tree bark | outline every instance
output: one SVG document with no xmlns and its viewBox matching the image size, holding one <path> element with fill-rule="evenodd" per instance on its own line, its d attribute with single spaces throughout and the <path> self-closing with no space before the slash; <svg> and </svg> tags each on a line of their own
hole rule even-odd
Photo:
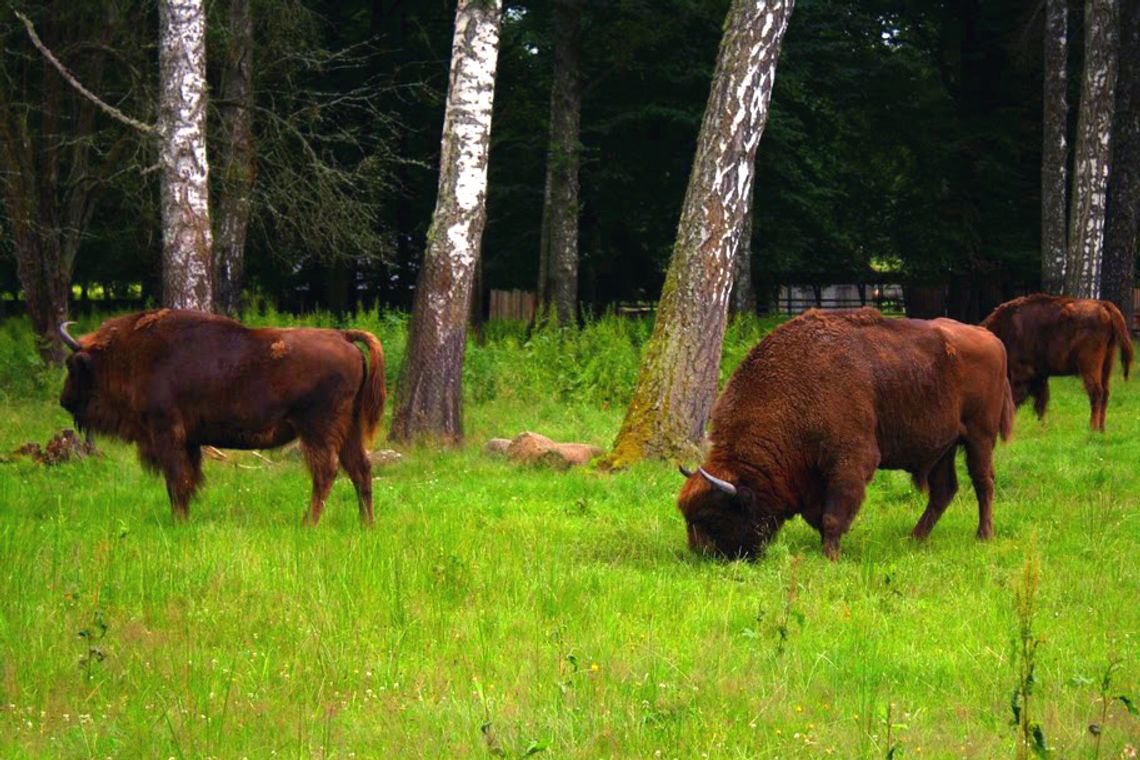
<svg viewBox="0 0 1140 760">
<path fill-rule="evenodd" d="M 159 125 L 162 177 L 160 195 L 163 232 L 163 302 L 166 307 L 211 311 L 212 306 L 212 234 L 209 217 L 206 136 L 206 22 L 203 0 L 159 0 L 160 33 L 159 37 L 160 93 Z"/>
<path fill-rule="evenodd" d="M 6 70 L 0 78 L 0 171 L 3 175 L 3 198 L 19 279 L 42 359 L 48 363 L 60 363 L 68 353 L 58 338 L 57 326 L 68 318 L 71 277 L 80 244 L 94 212 L 103 176 L 91 168 L 91 151 L 97 136 L 96 104 L 71 92 L 53 63 L 46 58 L 39 63 L 18 71 Z M 70 35 L 59 27 L 65 23 L 59 7 L 53 4 L 44 11 L 43 33 L 46 47 Z M 103 55 L 95 55 L 81 60 L 83 77 L 95 88 L 101 85 L 104 67 Z M 115 168 L 127 140 L 121 139 L 112 145 L 100 164 Z M 111 36 L 109 19 L 95 42 L 106 45 Z M 4 64 L 18 67 L 18 56 L 7 59 Z"/>
<path fill-rule="evenodd" d="M 1041 285 L 1044 292 L 1059 294 L 1063 288 L 1065 277 L 1066 253 L 1067 168 L 1068 154 L 1067 130 L 1068 108 L 1067 96 L 1068 6 L 1067 0 L 1045 0 L 1046 15 L 1043 43 L 1043 141 L 1041 177 Z"/>
<path fill-rule="evenodd" d="M 460 443 L 463 437 L 461 383 L 472 282 L 486 216 L 485 195 L 494 90 L 498 53 L 502 0 L 458 0 L 448 93 L 443 130 L 437 203 L 429 233 L 424 265 L 418 278 L 405 358 L 397 387 L 396 402 L 390 437 L 399 442 L 430 438 L 446 443 Z"/>
<path fill-rule="evenodd" d="M 733 259 L 733 272 L 732 291 L 730 303 L 730 313 L 736 315 L 755 314 L 757 305 L 752 276 L 752 250 L 753 212 L 754 198 L 750 198 L 745 214 L 741 239 Z"/>
<path fill-rule="evenodd" d="M 794 0 L 734 0 L 729 11 L 672 255 L 653 332 L 643 356 L 638 382 L 608 463 L 611 467 L 624 467 L 643 458 L 675 459 L 695 456 L 715 396 L 732 278 L 732 264 L 741 236 L 754 178 L 755 152 L 766 121 L 780 47 L 792 10 Z"/>
<path fill-rule="evenodd" d="M 1086 0 L 1085 61 L 1076 142 L 1064 292 L 1068 295 L 1087 298 L 1099 298 L 1103 253 L 1106 194 L 1112 152 L 1111 141 L 1117 71 L 1118 8 L 1116 0 Z"/>
<path fill-rule="evenodd" d="M 1105 250 L 1101 297 L 1113 301 L 1123 313 L 1130 328 L 1134 318 L 1135 263 L 1140 222 L 1140 0 L 1120 0 L 1120 49 L 1113 142 L 1112 172 L 1109 180 L 1106 216 Z"/>
<path fill-rule="evenodd" d="M 240 311 L 244 268 L 244 248 L 250 214 L 252 189 L 255 177 L 255 155 L 252 128 L 253 82 L 253 22 L 250 0 L 230 0 L 228 11 L 228 40 L 220 90 L 221 108 L 218 170 L 221 176 L 217 208 L 217 235 L 215 255 L 215 305 L 218 312 L 234 316 Z"/>
<path fill-rule="evenodd" d="M 578 247 L 581 86 L 580 81 L 581 37 L 581 0 L 556 0 L 554 7 L 554 59 L 549 132 L 540 257 L 539 309 L 544 311 L 553 306 L 559 326 L 576 325 L 578 317 Z"/>
</svg>

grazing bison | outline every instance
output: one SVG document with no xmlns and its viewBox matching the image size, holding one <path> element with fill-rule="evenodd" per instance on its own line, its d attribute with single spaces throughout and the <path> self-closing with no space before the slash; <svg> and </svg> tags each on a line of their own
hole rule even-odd
<svg viewBox="0 0 1140 760">
<path fill-rule="evenodd" d="M 679 507 L 687 523 L 689 545 L 695 550 L 730 557 L 755 557 L 787 519 L 799 514 L 822 535 L 824 554 L 836 561 L 840 542 L 863 501 L 865 488 L 877 468 L 910 471 L 918 488 L 929 488 L 929 502 L 912 535 L 925 539 L 957 491 L 954 456 L 959 445 L 964 446 L 979 505 L 978 538 L 992 536 L 993 450 L 997 435 L 1009 437 L 1014 409 L 1006 374 L 1006 354 L 999 340 L 984 329 L 948 320 L 886 319 L 870 308 L 845 312 L 809 311 L 776 329 L 752 350 L 731 378 L 714 407 L 711 420 L 711 449 L 698 473 L 690 473 L 679 495 Z"/>
<path fill-rule="evenodd" d="M 1127 380 L 1133 355 L 1131 339 L 1122 314 L 1115 305 L 1107 301 L 1034 294 L 1009 301 L 997 307 L 981 324 L 1001 339 L 1007 350 L 1011 386 L 1015 404 L 1019 407 L 1031 395 L 1034 399 L 1034 409 L 1040 419 L 1044 416 L 1049 396 L 1048 377 L 1062 375 L 1081 375 L 1089 399 L 1091 409 L 1090 428 L 1103 432 L 1109 392 L 1109 384 L 1114 357 L 1118 346 L 1121 353 L 1124 376 Z"/>
<path fill-rule="evenodd" d="M 384 364 L 381 344 L 372 334 L 360 330 L 246 328 L 234 320 L 199 312 L 162 309 L 119 317 L 104 322 L 96 332 L 76 340 L 67 333 L 68 322 L 60 327 L 60 336 L 73 352 L 67 359 L 68 376 L 59 401 L 80 428 L 136 443 L 143 466 L 164 474 L 175 520 L 187 519 L 189 501 L 202 480 L 201 447 L 207 445 L 237 449 L 273 448 L 299 437 L 314 484 L 307 522 L 317 524 L 340 462 L 351 478 L 358 496 L 361 520 L 372 524 L 371 466 L 367 453 L 379 423 L 385 397 Z M 366 346 L 367 356 L 356 346 L 356 341 Z"/>
</svg>

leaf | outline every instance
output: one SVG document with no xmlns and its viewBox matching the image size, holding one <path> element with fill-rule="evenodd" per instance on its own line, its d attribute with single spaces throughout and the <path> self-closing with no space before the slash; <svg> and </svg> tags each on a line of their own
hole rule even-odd
<svg viewBox="0 0 1140 760">
<path fill-rule="evenodd" d="M 537 742 L 532 740 L 520 757 L 524 758 L 541 753 L 548 749 L 548 745 Z"/>
<path fill-rule="evenodd" d="M 1131 698 L 1127 695 L 1118 695 L 1114 698 L 1125 704 L 1124 705 L 1129 714 L 1135 716 L 1140 716 L 1140 711 Z"/>
<path fill-rule="evenodd" d="M 1049 751 L 1042 728 L 1039 724 L 1032 725 L 1033 749 L 1036 755 L 1043 758 L 1048 757 Z"/>
</svg>

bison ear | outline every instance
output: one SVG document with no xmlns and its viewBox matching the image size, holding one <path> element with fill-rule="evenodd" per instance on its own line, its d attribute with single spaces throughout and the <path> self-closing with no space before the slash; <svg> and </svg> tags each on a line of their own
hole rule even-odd
<svg viewBox="0 0 1140 760">
<path fill-rule="evenodd" d="M 93 374 L 93 359 L 89 353 L 81 350 L 74 353 L 66 359 L 68 370 L 82 376 L 88 376 Z"/>
</svg>

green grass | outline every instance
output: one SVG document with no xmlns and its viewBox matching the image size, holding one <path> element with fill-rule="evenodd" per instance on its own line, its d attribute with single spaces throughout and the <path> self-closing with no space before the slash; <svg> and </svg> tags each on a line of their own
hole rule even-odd
<svg viewBox="0 0 1140 760">
<path fill-rule="evenodd" d="M 422 757 L 501 756 L 692 758 L 888 757 L 887 705 L 896 757 L 1014 757 L 1010 696 L 1017 685 L 1015 592 L 1032 545 L 1040 555 L 1041 581 L 1033 626 L 1040 639 L 1032 707 L 1057 758 L 1094 757 L 1089 724 L 1100 721 L 1100 678 L 1112 658 L 1122 659 L 1110 693 L 1139 697 L 1140 669 L 1140 385 L 1115 379 L 1105 436 L 1087 433 L 1088 405 L 1076 380 L 1057 378 L 1047 425 L 1021 410 L 1012 442 L 997 450 L 996 539 L 975 542 L 976 506 L 963 470 L 963 489 L 925 545 L 907 538 L 925 503 L 902 473 L 879 473 L 836 565 L 821 557 L 818 536 L 799 520 L 787 526 L 762 560 L 752 564 L 698 560 L 687 552 L 675 498 L 682 480 L 670 466 L 649 464 L 616 475 L 523 468 L 480 454 L 482 441 L 527 429 L 608 446 L 616 432 L 647 327 L 603 319 L 578 335 L 497 326 L 468 354 L 467 447 L 464 451 L 407 450 L 403 460 L 376 471 L 377 528 L 360 530 L 351 485 L 341 477 L 318 529 L 300 527 L 310 483 L 298 459 L 279 453 L 269 463 L 246 455 L 207 464 L 208 483 L 185 526 L 173 526 L 162 482 L 141 472 L 131 448 L 101 440 L 106 457 L 47 469 L 23 460 L 0 466 L 0 757 Z M 0 453 L 49 435 L 70 422 L 54 401 L 62 376 L 33 370 L 19 326 L 1 331 Z M 1140 743 L 1140 721 L 1115 702 L 1103 730 L 1100 757 L 1115 758 Z M 366 318 L 387 346 L 392 377 L 402 350 L 402 321 Z M 765 326 L 752 323 L 731 331 L 726 354 L 733 365 Z"/>
</svg>

